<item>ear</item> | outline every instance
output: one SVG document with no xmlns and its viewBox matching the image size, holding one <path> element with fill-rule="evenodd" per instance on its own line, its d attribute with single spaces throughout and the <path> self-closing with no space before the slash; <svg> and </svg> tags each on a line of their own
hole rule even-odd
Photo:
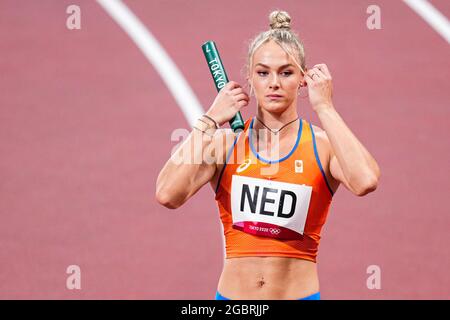
<svg viewBox="0 0 450 320">
<path fill-rule="evenodd" d="M 306 74 L 302 74 L 304 73 L 302 72 L 300 81 L 299 85 L 299 89 L 301 87 L 306 87 L 307 85 L 306 80 L 305 82 L 305 78 Z M 306 73 L 307 71 L 308 70 L 306 66 L 305 66 L 304 70 L 305 70 Z"/>
</svg>

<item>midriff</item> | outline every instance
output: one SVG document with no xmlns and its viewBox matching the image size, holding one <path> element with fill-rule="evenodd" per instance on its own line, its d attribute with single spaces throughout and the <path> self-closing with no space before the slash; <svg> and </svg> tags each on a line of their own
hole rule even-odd
<svg viewBox="0 0 450 320">
<path fill-rule="evenodd" d="M 296 258 L 280 257 L 240 257 L 225 259 L 222 273 L 219 280 L 218 289 L 220 294 L 230 299 L 281 299 L 285 300 L 292 299 L 299 299 L 310 295 L 319 292 L 319 283 L 316 263 L 306 260 Z"/>
</svg>

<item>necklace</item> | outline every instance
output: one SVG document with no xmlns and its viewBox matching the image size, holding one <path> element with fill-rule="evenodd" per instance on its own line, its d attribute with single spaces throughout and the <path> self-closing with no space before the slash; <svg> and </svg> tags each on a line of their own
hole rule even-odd
<svg viewBox="0 0 450 320">
<path fill-rule="evenodd" d="M 283 128 L 299 119 L 299 117 L 298 117 L 294 120 L 291 121 L 284 125 L 279 129 L 275 130 L 273 130 L 268 127 L 257 117 L 256 118 L 262 125 L 268 129 L 273 133 L 276 135 L 280 132 Z"/>
</svg>

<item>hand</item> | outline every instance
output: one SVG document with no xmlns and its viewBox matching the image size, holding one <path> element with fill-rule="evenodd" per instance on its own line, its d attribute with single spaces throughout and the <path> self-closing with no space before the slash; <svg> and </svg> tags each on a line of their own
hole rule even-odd
<svg viewBox="0 0 450 320">
<path fill-rule="evenodd" d="M 250 99 L 248 95 L 236 81 L 230 81 L 220 90 L 214 101 L 212 105 L 206 114 L 212 118 L 221 126 L 233 118 L 241 108 L 248 105 Z"/>
<path fill-rule="evenodd" d="M 309 97 L 310 102 L 315 112 L 328 108 L 333 108 L 332 99 L 332 78 L 330 72 L 325 64 L 317 64 L 307 71 L 305 76 L 305 80 L 307 84 Z"/>
</svg>

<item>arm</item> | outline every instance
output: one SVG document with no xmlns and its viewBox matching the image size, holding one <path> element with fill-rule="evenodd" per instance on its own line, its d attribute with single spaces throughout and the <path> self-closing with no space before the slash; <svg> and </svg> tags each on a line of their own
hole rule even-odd
<svg viewBox="0 0 450 320">
<path fill-rule="evenodd" d="M 195 126 L 200 129 L 207 132 L 206 134 L 194 128 L 191 132 L 188 137 L 167 162 L 161 171 L 157 179 L 155 196 L 157 201 L 164 206 L 171 209 L 175 209 L 181 206 L 203 186 L 213 178 L 217 168 L 216 163 L 223 158 L 229 136 L 234 136 L 234 132 L 230 130 L 218 130 L 199 120 Z M 210 117 L 220 126 L 227 122 L 243 107 L 248 105 L 249 97 L 237 82 L 229 81 L 220 91 L 211 107 L 206 114 Z"/>
<path fill-rule="evenodd" d="M 315 66 L 305 74 L 305 80 L 308 86 L 309 98 L 314 110 L 318 116 L 329 140 L 330 150 L 329 166 L 331 175 L 337 180 L 344 184 L 346 188 L 356 195 L 362 196 L 376 189 L 380 175 L 380 170 L 375 160 L 347 126 L 334 107 L 332 101 L 332 80 L 330 72 L 325 64 L 320 64 Z"/>
<path fill-rule="evenodd" d="M 367 150 L 346 125 L 343 120 L 333 106 L 330 106 L 321 108 L 317 113 L 328 138 L 330 145 L 330 158 L 329 163 L 331 176 L 341 182 L 346 188 L 354 194 L 360 196 L 366 195 L 376 189 L 380 175 L 380 170 L 375 160 Z"/>
<path fill-rule="evenodd" d="M 175 209 L 181 206 L 199 190 L 204 185 L 211 180 L 215 173 L 216 169 L 216 162 L 214 158 L 216 155 L 216 146 L 219 141 L 220 131 L 208 130 L 208 133 L 213 134 L 213 138 L 196 129 L 193 129 L 187 138 L 183 143 L 169 159 L 159 174 L 156 185 L 156 200 L 162 205 L 170 209 Z M 197 128 L 203 129 L 201 122 L 197 122 Z"/>
</svg>

